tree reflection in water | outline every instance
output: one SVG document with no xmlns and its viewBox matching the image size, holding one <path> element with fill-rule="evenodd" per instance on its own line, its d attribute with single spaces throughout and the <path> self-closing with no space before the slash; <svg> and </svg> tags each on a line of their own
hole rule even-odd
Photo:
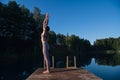
<svg viewBox="0 0 120 80">
<path fill-rule="evenodd" d="M 42 62 L 41 64 L 42 61 L 35 63 L 35 61 L 29 60 L 27 59 L 23 60 L 23 59 L 21 60 L 17 59 L 17 60 L 11 63 L 10 62 L 6 63 L 1 61 L 0 70 L 0 80 L 17 80 L 15 79 L 19 80 L 23 80 L 29 76 L 35 69 L 39 67 L 43 67 L 42 63 L 43 64 Z M 95 56 L 91 56 L 87 54 L 83 55 L 81 55 L 77 56 L 77 67 L 84 67 L 90 65 L 92 61 L 92 57 L 93 58 L 95 59 L 95 63 L 97 63 L 99 65 L 111 66 L 115 66 L 120 65 L 120 56 L 119 54 L 109 55 L 111 54 L 107 55 L 103 55 L 101 56 L 99 55 Z M 61 66 L 56 66 L 59 67 L 63 67 Z M 56 63 L 55 64 L 58 62 L 56 61 L 55 61 Z M 65 64 L 65 61 L 64 62 Z"/>
<path fill-rule="evenodd" d="M 99 65 L 104 65 L 111 66 L 115 66 L 120 65 L 120 55 L 116 53 L 117 54 L 107 55 L 96 57 L 95 58 L 95 62 Z"/>
</svg>

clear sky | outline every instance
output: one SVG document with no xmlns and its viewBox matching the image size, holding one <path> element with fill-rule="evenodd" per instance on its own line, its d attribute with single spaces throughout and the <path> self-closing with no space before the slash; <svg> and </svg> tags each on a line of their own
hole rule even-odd
<svg viewBox="0 0 120 80">
<path fill-rule="evenodd" d="M 15 0 L 18 4 L 23 5 L 27 8 L 30 9 L 31 13 L 33 11 L 34 7 L 38 7 L 41 11 L 41 13 L 45 14 L 47 11 L 50 15 L 49 25 L 51 29 L 52 30 L 57 34 L 60 33 L 66 35 L 67 33 L 70 35 L 74 34 L 75 35 L 88 40 L 92 43 L 97 39 L 101 39 L 106 38 L 113 37 L 115 38 L 120 37 L 120 0 Z M 0 0 L 3 3 L 7 4 L 9 0 Z"/>
</svg>

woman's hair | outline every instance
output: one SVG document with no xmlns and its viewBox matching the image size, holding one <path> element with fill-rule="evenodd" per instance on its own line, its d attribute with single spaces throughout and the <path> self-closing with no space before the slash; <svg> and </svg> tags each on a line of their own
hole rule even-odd
<svg viewBox="0 0 120 80">
<path fill-rule="evenodd" d="M 46 28 L 46 31 L 50 31 L 50 27 L 48 25 Z"/>
</svg>

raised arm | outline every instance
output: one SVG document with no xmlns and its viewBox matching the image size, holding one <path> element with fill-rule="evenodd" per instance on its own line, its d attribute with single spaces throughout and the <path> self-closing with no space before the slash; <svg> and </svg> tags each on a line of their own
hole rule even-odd
<svg viewBox="0 0 120 80">
<path fill-rule="evenodd" d="M 47 27 L 48 23 L 49 15 L 50 14 L 46 13 L 45 18 L 43 22 L 43 29 Z"/>
</svg>

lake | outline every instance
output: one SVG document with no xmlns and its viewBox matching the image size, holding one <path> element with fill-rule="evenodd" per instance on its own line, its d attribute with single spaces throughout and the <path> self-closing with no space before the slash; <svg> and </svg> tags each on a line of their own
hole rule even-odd
<svg viewBox="0 0 120 80">
<path fill-rule="evenodd" d="M 91 63 L 87 66 L 84 67 L 84 68 L 93 73 L 97 76 L 100 77 L 104 80 L 120 80 L 120 65 L 112 66 L 103 65 L 99 65 L 96 61 L 95 58 L 92 58 Z M 109 62 L 108 61 L 108 63 L 109 63 Z"/>
<path fill-rule="evenodd" d="M 99 56 L 101 55 L 96 56 L 86 55 L 79 55 L 81 56 L 77 57 L 77 67 L 82 67 L 86 69 L 90 72 L 94 73 L 97 76 L 103 79 L 104 80 L 120 80 L 120 55 L 107 55 Z M 35 62 L 37 61 L 29 60 L 28 59 L 28 58 L 25 59 L 21 58 L 23 59 L 12 61 L 13 62 L 7 61 L 1 61 L 0 68 L 0 80 L 23 80 L 27 78 L 31 73 L 39 67 L 43 68 L 42 67 L 41 65 L 43 64 L 41 60 L 36 63 Z M 65 67 L 65 65 L 62 65 L 67 61 L 62 61 L 64 62 L 60 62 L 58 67 Z M 58 65 L 57 61 L 55 60 L 56 61 L 55 66 Z M 5 60 L 7 60 L 6 58 Z"/>
</svg>

